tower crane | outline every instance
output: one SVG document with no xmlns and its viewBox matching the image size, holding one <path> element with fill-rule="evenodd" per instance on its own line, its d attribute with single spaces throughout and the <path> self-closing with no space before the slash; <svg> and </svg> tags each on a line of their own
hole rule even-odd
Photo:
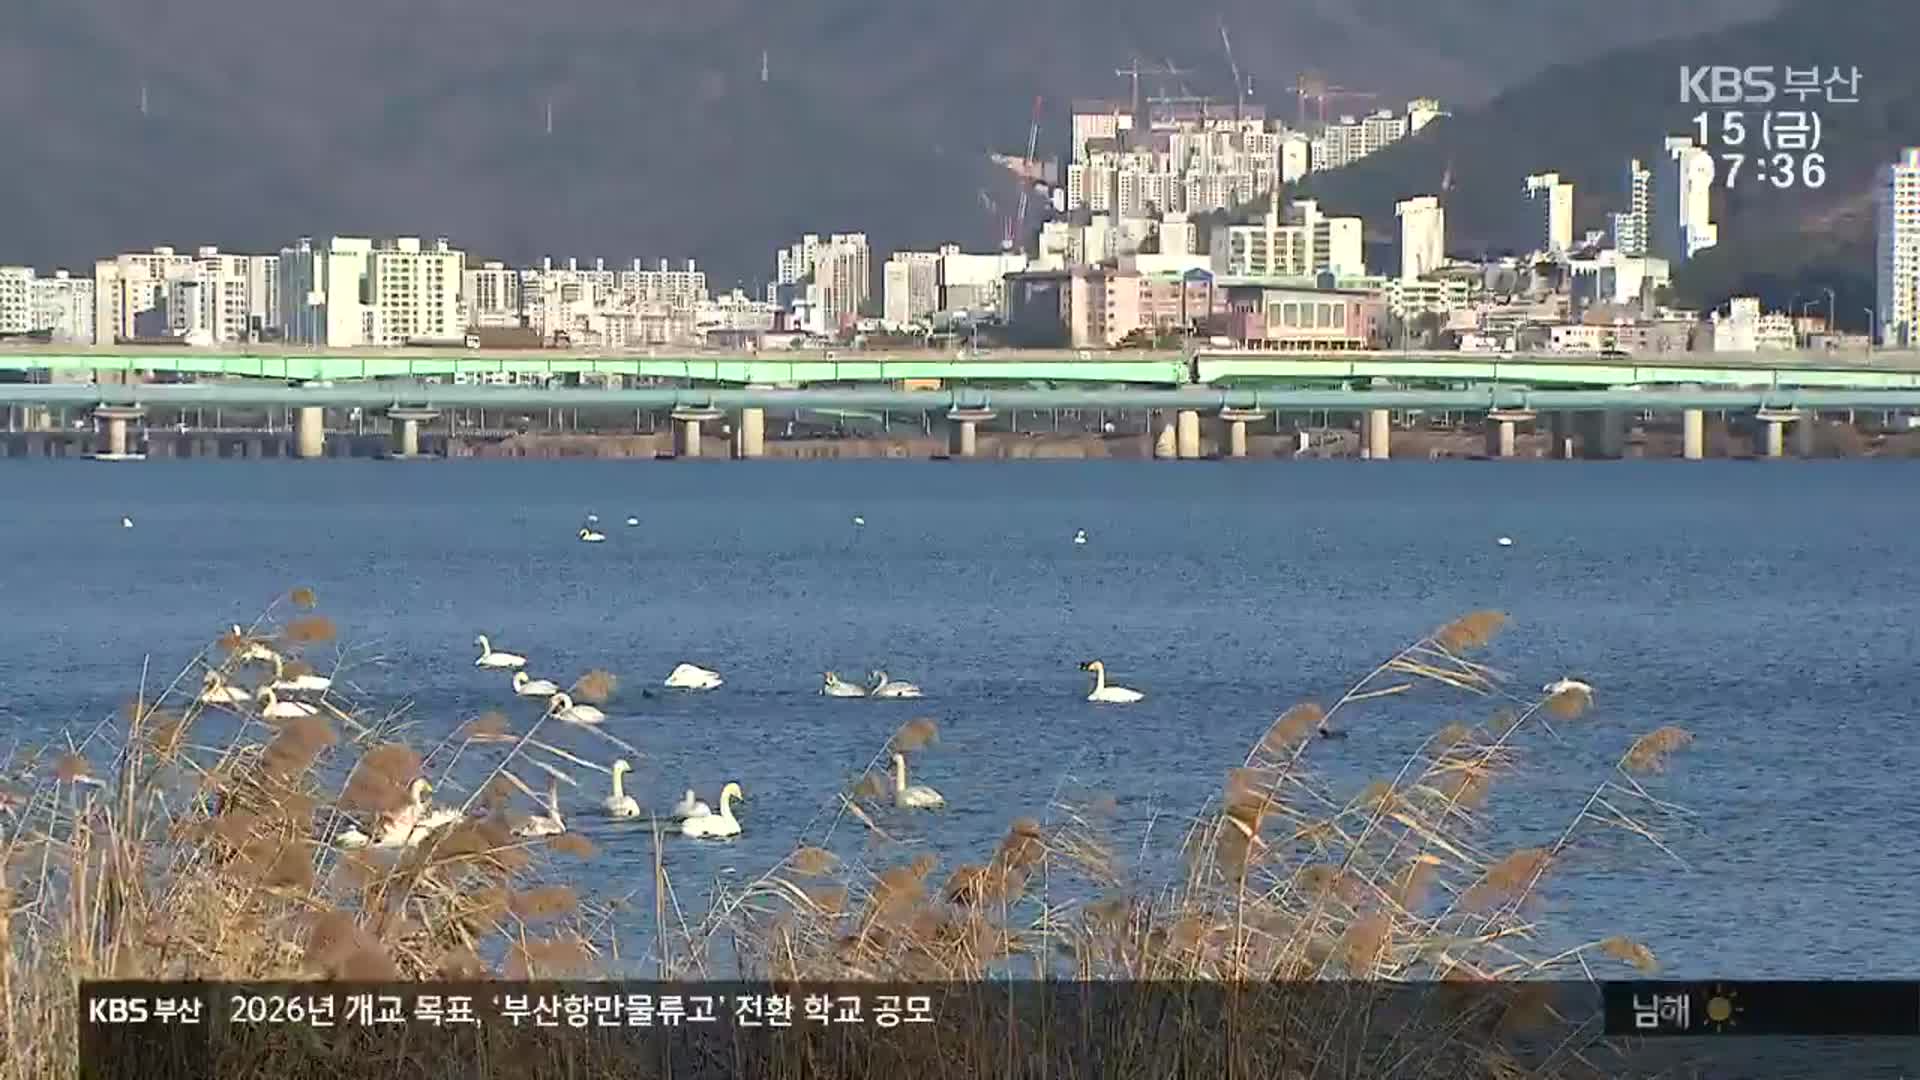
<svg viewBox="0 0 1920 1080">
<path fill-rule="evenodd" d="M 1029 197 L 1035 178 L 1031 176 L 1023 177 L 1015 215 L 1008 220 L 1003 250 L 1013 250 L 1020 230 L 1024 230 Z M 1043 101 L 1042 96 L 1035 96 L 1033 103 L 1025 162 L 1026 167 L 1030 170 L 1036 170 L 1035 158 Z"/>
</svg>

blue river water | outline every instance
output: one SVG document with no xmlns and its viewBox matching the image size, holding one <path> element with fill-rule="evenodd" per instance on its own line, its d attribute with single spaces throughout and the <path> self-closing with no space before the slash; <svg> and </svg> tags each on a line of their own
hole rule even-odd
<svg viewBox="0 0 1920 1080">
<path fill-rule="evenodd" d="M 169 676 L 230 623 L 246 623 L 293 585 L 312 585 L 343 636 L 315 659 L 325 669 L 342 653 L 357 698 L 383 710 L 409 701 L 422 746 L 488 707 L 531 721 L 499 675 L 474 670 L 474 634 L 532 658 L 531 671 L 564 682 L 593 667 L 621 677 L 606 727 L 643 752 L 629 781 L 642 803 L 664 810 L 689 785 L 709 800 L 731 779 L 749 793 L 736 843 L 670 843 L 667 863 L 694 908 L 705 883 L 759 873 L 788 851 L 903 720 L 936 717 L 941 741 L 915 757 L 915 778 L 945 792 L 950 810 L 886 823 L 952 865 L 983 857 L 1014 816 L 1043 816 L 1057 789 L 1114 794 L 1121 851 L 1174 837 L 1281 708 L 1330 699 L 1404 644 L 1468 609 L 1499 607 L 1512 621 L 1487 656 L 1524 690 L 1572 672 L 1598 687 L 1592 713 L 1528 742 L 1523 772 L 1492 789 L 1488 849 L 1551 843 L 1635 735 L 1674 723 L 1697 737 L 1648 788 L 1695 814 L 1665 837 L 1684 867 L 1643 844 L 1596 844 L 1554 870 L 1538 914 L 1552 945 L 1628 933 L 1650 945 L 1677 977 L 1897 977 L 1920 968 L 1920 897 L 1909 887 L 1920 839 L 1916 778 L 1919 474 L 1899 463 L 1113 463 L 157 462 L 127 465 L 51 461 L 1 466 L 0 744 L 28 745 L 106 717 L 135 690 L 144 663 Z M 1430 687 L 1354 711 L 1349 740 L 1314 751 L 1349 793 L 1398 765 L 1439 724 L 1486 718 L 1487 703 Z M 650 842 L 642 827 L 594 818 L 605 778 L 585 773 L 562 805 L 602 849 L 586 870 L 596 893 L 650 898 Z M 837 701 L 816 694 L 824 668 L 857 677 L 877 666 L 928 688 L 921 702 Z M 1078 662 L 1097 657 L 1146 700 L 1123 708 L 1089 704 Z M 721 670 L 727 685 L 711 694 L 642 696 L 683 659 Z M 568 747 L 605 763 L 605 744 L 565 731 Z M 592 546 L 573 539 L 588 512 L 609 538 Z"/>
</svg>

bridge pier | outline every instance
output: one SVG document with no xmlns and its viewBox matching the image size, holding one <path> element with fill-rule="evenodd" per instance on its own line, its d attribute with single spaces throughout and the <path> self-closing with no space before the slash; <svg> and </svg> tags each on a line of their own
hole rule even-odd
<svg viewBox="0 0 1920 1080">
<path fill-rule="evenodd" d="M 995 417 L 995 412 L 990 409 L 969 409 L 953 408 L 946 413 L 949 424 L 949 454 L 953 458 L 972 459 L 977 456 L 977 443 L 978 425 Z"/>
<path fill-rule="evenodd" d="M 734 455 L 736 459 L 747 460 L 761 459 L 764 455 L 765 421 L 765 408 L 750 406 L 742 408 L 734 436 Z"/>
<path fill-rule="evenodd" d="M 1801 410 L 1798 418 L 1793 423 L 1794 442 L 1796 455 L 1803 458 L 1812 458 L 1816 455 L 1817 412 L 1810 410 Z"/>
<path fill-rule="evenodd" d="M 1683 459 L 1696 461 L 1704 459 L 1705 439 L 1704 411 L 1700 409 L 1685 409 L 1682 415 L 1683 439 Z"/>
<path fill-rule="evenodd" d="M 1578 415 L 1584 428 L 1582 435 L 1582 456 L 1596 460 L 1615 460 L 1624 456 L 1625 431 L 1625 415 L 1618 410 L 1606 409 L 1589 411 Z"/>
<path fill-rule="evenodd" d="M 101 404 L 92 411 L 96 420 L 105 422 L 106 432 L 106 451 L 94 453 L 95 460 L 110 461 L 141 460 L 145 455 L 129 452 L 129 440 L 128 423 L 142 418 L 147 410 L 141 405 L 114 406 Z"/>
<path fill-rule="evenodd" d="M 1509 459 L 1515 457 L 1517 444 L 1517 426 L 1518 422 L 1534 420 L 1535 414 L 1529 411 L 1496 409 L 1488 413 L 1486 435 L 1488 456 Z"/>
<path fill-rule="evenodd" d="M 1179 410 L 1176 415 L 1176 447 L 1177 457 L 1182 460 L 1195 460 L 1201 458 L 1201 445 L 1199 415 L 1196 410 Z"/>
<path fill-rule="evenodd" d="M 670 417 L 674 424 L 674 454 L 677 459 L 699 459 L 702 453 L 702 422 L 719 419 L 723 415 L 719 410 L 710 408 L 677 408 L 671 412 Z"/>
<path fill-rule="evenodd" d="M 1176 427 L 1172 421 L 1161 420 L 1155 434 L 1153 446 L 1153 458 L 1160 460 L 1170 460 L 1178 457 L 1178 449 Z M 1151 425 L 1154 421 L 1151 413 L 1148 418 Z"/>
<path fill-rule="evenodd" d="M 1371 409 L 1366 411 L 1364 419 L 1361 453 L 1364 460 L 1388 460 L 1390 456 L 1391 426 L 1389 409 Z"/>
<path fill-rule="evenodd" d="M 315 459 L 323 457 L 325 453 L 324 409 L 319 406 L 303 406 L 296 410 L 296 456 L 301 459 Z"/>
<path fill-rule="evenodd" d="M 1225 423 L 1227 431 L 1228 457 L 1242 460 L 1248 456 L 1247 426 L 1249 422 L 1264 419 L 1266 414 L 1257 410 L 1247 410 L 1231 408 L 1221 408 L 1219 416 Z"/>
<path fill-rule="evenodd" d="M 430 422 L 440 415 L 439 410 L 430 408 L 397 407 L 386 410 L 389 420 L 392 425 L 393 441 L 391 456 L 397 459 L 405 460 L 421 457 L 419 431 L 421 422 Z"/>
</svg>

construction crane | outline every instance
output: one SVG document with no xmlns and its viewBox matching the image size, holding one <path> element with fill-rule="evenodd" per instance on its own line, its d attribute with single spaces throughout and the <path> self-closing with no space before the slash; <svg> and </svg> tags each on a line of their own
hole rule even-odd
<svg viewBox="0 0 1920 1080">
<path fill-rule="evenodd" d="M 1234 85 L 1234 117 L 1237 124 L 1242 120 L 1243 106 L 1250 93 L 1250 80 L 1243 80 L 1233 56 L 1229 34 L 1223 18 L 1219 22 L 1219 29 Z"/>
<path fill-rule="evenodd" d="M 1367 100 L 1379 97 L 1375 92 L 1354 90 L 1328 84 L 1324 77 L 1313 71 L 1301 74 L 1296 81 L 1295 91 L 1298 99 L 1299 123 L 1304 130 L 1307 122 L 1307 101 L 1316 102 L 1318 125 L 1324 129 L 1326 122 L 1326 105 L 1329 100 L 1347 98 Z"/>
<path fill-rule="evenodd" d="M 1020 230 L 1024 230 L 1030 192 L 1035 181 L 1032 176 L 1023 176 L 1016 214 L 1008 220 L 1002 250 L 1012 251 Z M 1024 163 L 1027 169 L 1038 171 L 1035 159 L 1037 152 L 1037 142 L 1044 98 L 1035 96 L 1033 103 L 1028 142 Z"/>
</svg>

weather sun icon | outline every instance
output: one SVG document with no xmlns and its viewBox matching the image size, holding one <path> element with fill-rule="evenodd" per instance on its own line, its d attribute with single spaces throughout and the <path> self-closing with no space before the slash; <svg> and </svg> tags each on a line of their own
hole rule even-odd
<svg viewBox="0 0 1920 1080">
<path fill-rule="evenodd" d="M 1707 998 L 1704 1009 L 1706 1025 L 1710 1031 L 1725 1031 L 1737 1027 L 1742 1010 L 1737 995 L 1734 990 L 1721 984 L 1715 984 Z"/>
</svg>

